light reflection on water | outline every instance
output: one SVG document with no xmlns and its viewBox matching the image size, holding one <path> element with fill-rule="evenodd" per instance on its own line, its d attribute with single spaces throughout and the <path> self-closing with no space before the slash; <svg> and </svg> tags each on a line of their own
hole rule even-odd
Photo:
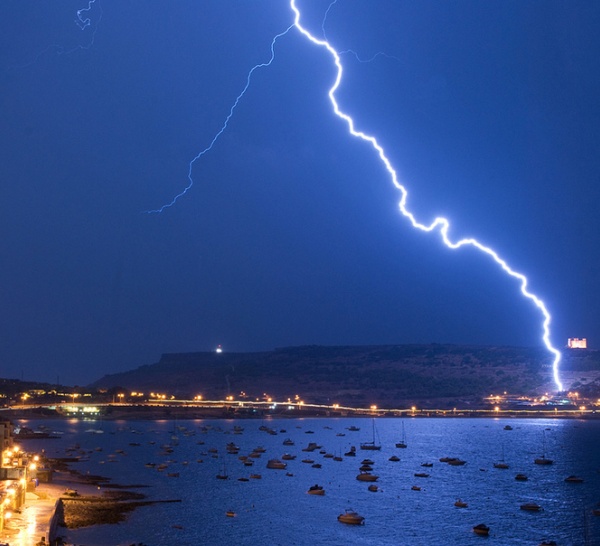
<svg viewBox="0 0 600 546">
<path fill-rule="evenodd" d="M 90 458 L 74 467 L 111 478 L 117 483 L 150 485 L 141 491 L 153 499 L 181 499 L 182 503 L 158 504 L 136 509 L 125 523 L 64 532 L 70 542 L 92 546 L 125 545 L 141 542 L 149 546 L 215 544 L 313 544 L 434 545 L 463 545 L 485 540 L 471 532 L 473 525 L 484 522 L 491 528 L 488 544 L 536 546 L 545 538 L 564 546 L 584 545 L 585 527 L 592 544 L 600 544 L 600 517 L 593 516 L 591 510 L 600 499 L 600 421 L 443 418 L 376 419 L 376 428 L 382 451 L 357 451 L 357 456 L 338 462 L 316 451 L 308 455 L 300 450 L 315 441 L 329 453 L 339 455 L 373 437 L 371 419 L 343 419 L 147 421 L 101 422 L 102 434 L 85 433 L 100 424 L 87 422 L 43 421 L 46 426 L 65 431 L 62 440 L 36 441 L 35 447 L 44 447 L 49 456 L 64 456 L 64 448 L 77 442 Z M 362 458 L 373 459 L 379 492 L 368 492 L 366 483 L 355 480 Z M 248 468 L 236 456 L 225 453 L 228 441 L 241 447 L 239 455 L 247 455 L 258 445 L 268 450 Z M 337 515 L 351 507 L 367 519 L 362 528 L 337 523 Z M 279 458 L 287 452 L 297 455 L 285 471 L 265 469 L 268 458 Z M 467 461 L 465 466 L 450 466 L 437 461 L 442 456 L 458 457 Z M 326 487 L 325 497 L 306 495 L 307 488 L 316 483 Z M 547 456 L 555 461 L 551 466 L 534 465 L 533 459 L 542 455 L 544 442 Z M 518 509 L 525 501 L 540 504 L 544 510 L 535 514 Z M 172 461 L 164 472 L 145 467 L 145 463 Z M 171 454 L 161 454 L 161 445 L 173 442 L 173 434 L 179 439 Z M 408 449 L 396 448 L 404 421 Z M 572 474 L 585 478 L 582 484 L 564 483 L 564 478 Z M 492 467 L 503 455 L 511 469 L 503 470 Z M 236 479 L 254 473 L 263 477 L 242 483 Z M 308 456 L 323 467 L 318 469 L 300 461 Z M 274 436 L 258 429 L 263 424 L 280 432 Z M 458 497 L 469 504 L 462 510 L 453 505 Z M 225 468 L 230 479 L 218 480 L 214 477 Z M 513 478 L 521 471 L 530 479 L 519 483 Z M 125 449 L 126 455 L 117 454 L 115 463 L 108 462 L 117 449 Z M 231 434 L 235 424 L 244 427 L 244 434 Z M 294 447 L 281 445 L 287 437 L 295 441 Z M 416 478 L 414 473 L 427 471 L 430 478 Z M 359 433 L 346 430 L 352 424 L 361 427 Z M 237 512 L 234 518 L 225 517 L 227 509 Z M 421 468 L 422 462 L 433 462 L 433 468 Z M 400 457 L 400 463 L 387 460 L 394 454 Z M 217 459 L 207 449 L 218 448 Z M 421 491 L 410 490 L 413 485 L 421 486 Z M 167 477 L 177 471 L 180 477 Z M 508 423 L 514 430 L 503 430 Z"/>
</svg>

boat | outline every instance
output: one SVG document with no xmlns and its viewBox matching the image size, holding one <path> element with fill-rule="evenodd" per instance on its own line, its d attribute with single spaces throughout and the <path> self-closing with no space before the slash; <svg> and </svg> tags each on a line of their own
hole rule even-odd
<svg viewBox="0 0 600 546">
<path fill-rule="evenodd" d="M 293 440 L 292 440 L 289 438 L 288 438 L 283 441 L 283 445 L 288 446 L 293 446 L 294 444 Z"/>
<path fill-rule="evenodd" d="M 361 462 L 361 464 L 365 465 L 369 465 L 372 466 L 374 463 L 375 462 L 370 459 L 363 459 Z"/>
<path fill-rule="evenodd" d="M 524 474 L 520 473 L 515 476 L 515 480 L 520 481 L 527 481 L 528 479 L 528 477 Z"/>
<path fill-rule="evenodd" d="M 462 460 L 458 458 L 454 458 L 450 460 L 446 463 L 452 466 L 461 466 L 466 464 L 466 461 Z"/>
<path fill-rule="evenodd" d="M 483 536 L 488 536 L 489 534 L 490 528 L 484 524 L 482 522 L 481 524 L 475 525 L 473 528 L 473 532 L 478 535 Z"/>
<path fill-rule="evenodd" d="M 353 432 L 360 431 L 360 428 L 356 426 L 352 425 L 354 426 L 347 427 L 347 430 Z"/>
<path fill-rule="evenodd" d="M 377 492 L 378 490 L 378 486 L 374 484 L 368 486 L 368 491 L 373 492 Z"/>
<path fill-rule="evenodd" d="M 368 442 L 362 442 L 360 445 L 360 449 L 365 450 L 378 450 L 382 449 L 380 444 L 376 444 L 375 439 L 375 421 L 373 418 L 372 423 L 372 441 Z"/>
<path fill-rule="evenodd" d="M 456 458 L 452 457 L 441 457 L 439 460 L 439 462 L 445 463 L 449 463 L 451 461 L 456 460 Z"/>
<path fill-rule="evenodd" d="M 536 512 L 541 510 L 541 506 L 535 503 L 529 502 L 530 503 L 525 503 L 521 505 L 520 504 L 520 509 L 526 511 L 532 511 Z"/>
<path fill-rule="evenodd" d="M 250 478 L 253 479 L 260 479 L 263 477 L 259 474 L 250 474 Z"/>
<path fill-rule="evenodd" d="M 354 511 L 346 509 L 344 513 L 339 515 L 337 519 L 339 522 L 352 525 L 363 525 L 365 518 Z"/>
<path fill-rule="evenodd" d="M 370 482 L 374 482 L 378 480 L 378 476 L 370 473 L 368 472 L 360 472 L 356 477 L 357 480 L 360 481 Z"/>
<path fill-rule="evenodd" d="M 401 441 L 396 443 L 396 448 L 407 448 L 407 446 L 405 436 L 404 421 L 402 421 L 402 434 Z"/>
<path fill-rule="evenodd" d="M 507 425 L 504 426 L 504 430 L 511 431 L 509 430 L 513 430 L 513 427 L 507 424 Z"/>
<path fill-rule="evenodd" d="M 564 479 L 565 482 L 574 483 L 583 483 L 583 478 L 573 475 L 571 475 Z"/>
<path fill-rule="evenodd" d="M 534 463 L 538 465 L 551 465 L 553 464 L 553 460 L 546 458 L 546 452 L 545 435 L 545 431 L 543 431 L 542 450 L 542 456 L 535 459 L 534 458 Z"/>
<path fill-rule="evenodd" d="M 457 501 L 454 504 L 455 507 L 462 508 L 467 508 L 468 506 L 468 504 L 460 499 L 455 500 Z"/>
<path fill-rule="evenodd" d="M 314 463 L 313 465 L 312 463 L 312 468 L 316 468 L 318 469 L 322 468 L 322 465 L 319 463 Z"/>
<path fill-rule="evenodd" d="M 322 496 L 326 493 L 323 487 L 317 484 L 314 484 L 316 485 L 310 487 L 307 493 L 311 495 L 317 495 Z"/>
<path fill-rule="evenodd" d="M 350 451 L 347 452 L 343 455 L 348 456 L 352 456 L 352 457 L 356 456 L 356 448 L 355 446 L 351 446 Z"/>
<path fill-rule="evenodd" d="M 424 467 L 432 467 L 433 465 L 434 464 L 429 462 L 428 462 L 421 463 L 421 466 Z"/>
<path fill-rule="evenodd" d="M 502 445 L 502 457 L 499 462 L 497 462 L 493 464 L 494 468 L 501 469 L 508 469 L 509 465 L 505 462 L 504 457 L 504 445 Z"/>
<path fill-rule="evenodd" d="M 360 471 L 371 472 L 373 469 L 371 465 L 361 465 L 361 467 L 359 469 Z"/>
<path fill-rule="evenodd" d="M 421 491 L 421 487 L 414 485 L 411 488 L 411 490 L 416 491 Z"/>
<path fill-rule="evenodd" d="M 427 478 L 431 476 L 427 473 L 420 472 L 422 473 L 415 473 L 414 476 L 416 477 L 423 478 Z"/>
<path fill-rule="evenodd" d="M 296 455 L 288 454 L 290 453 L 286 453 L 282 456 L 282 460 L 292 460 L 296 459 Z"/>
<path fill-rule="evenodd" d="M 541 546 L 558 546 L 558 544 L 553 540 L 544 540 L 538 545 Z"/>
<path fill-rule="evenodd" d="M 267 468 L 272 469 L 286 469 L 287 465 L 287 464 L 282 461 L 278 459 L 270 459 L 267 463 Z"/>
<path fill-rule="evenodd" d="M 310 442 L 307 447 L 302 449 L 303 452 L 312 452 L 316 450 L 321 448 L 323 446 L 319 446 L 317 443 L 313 442 Z"/>
<path fill-rule="evenodd" d="M 392 462 L 399 462 L 400 460 L 400 458 L 394 455 L 392 456 L 388 459 L 388 460 Z"/>
<path fill-rule="evenodd" d="M 236 515 L 235 511 L 229 510 L 226 512 L 226 516 L 229 517 L 235 517 Z"/>
</svg>

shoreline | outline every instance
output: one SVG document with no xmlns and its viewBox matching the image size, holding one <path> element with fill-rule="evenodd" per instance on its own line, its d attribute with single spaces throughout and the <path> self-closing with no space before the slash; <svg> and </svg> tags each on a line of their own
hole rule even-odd
<svg viewBox="0 0 600 546">
<path fill-rule="evenodd" d="M 578 419 L 593 420 L 600 419 L 600 412 L 593 409 L 562 409 L 554 408 L 552 410 L 520 409 L 440 409 L 421 408 L 401 410 L 391 410 L 385 409 L 371 410 L 367 409 L 335 411 L 305 407 L 301 409 L 276 411 L 258 411 L 254 413 L 240 413 L 232 411 L 231 407 L 208 408 L 201 410 L 196 407 L 175 405 L 161 408 L 148 407 L 144 408 L 122 406 L 107 413 L 92 415 L 76 412 L 55 411 L 50 415 L 47 409 L 39 407 L 0 410 L 0 416 L 9 420 L 24 420 L 79 419 L 93 421 L 137 420 L 141 421 L 162 420 L 203 420 L 207 419 L 224 420 L 258 420 L 312 418 L 339 418 L 343 419 L 362 418 L 471 418 L 484 419 L 489 418 L 532 419 Z M 21 438 L 26 440 L 32 438 Z"/>
</svg>

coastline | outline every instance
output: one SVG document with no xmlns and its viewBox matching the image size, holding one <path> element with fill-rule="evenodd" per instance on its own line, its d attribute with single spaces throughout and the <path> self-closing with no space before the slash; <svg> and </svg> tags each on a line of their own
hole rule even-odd
<svg viewBox="0 0 600 546">
<path fill-rule="evenodd" d="M 38 483 L 34 490 L 28 491 L 22 509 L 14 514 L 0 534 L 0 541 L 8 543 L 17 540 L 20 546 L 37 546 L 43 543 L 50 545 L 67 545 L 66 536 L 69 530 L 100 525 L 120 523 L 126 520 L 129 513 L 139 507 L 160 503 L 182 502 L 180 499 L 162 500 L 146 500 L 146 495 L 130 490 L 148 487 L 140 484 L 124 485 L 113 483 L 106 477 L 94 475 L 84 475 L 70 467 L 68 463 L 60 459 L 48 459 L 49 466 L 53 469 L 52 481 Z"/>
<path fill-rule="evenodd" d="M 204 419 L 245 420 L 314 418 L 455 418 L 496 418 L 582 419 L 591 420 L 600 419 L 600 412 L 592 408 L 579 409 L 567 408 L 538 409 L 528 408 L 521 409 L 487 408 L 460 408 L 444 409 L 429 407 L 421 407 L 405 409 L 384 409 L 342 408 L 335 410 L 325 406 L 311 406 L 306 404 L 300 409 L 286 409 L 285 404 L 280 404 L 278 409 L 274 411 L 260 410 L 251 412 L 247 411 L 237 411 L 234 405 L 215 407 L 201 407 L 177 404 L 158 407 L 120 404 L 116 406 L 109 406 L 109 410 L 90 417 L 82 413 L 55 410 L 50 414 L 47 408 L 36 406 L 25 408 L 3 408 L 0 412 L 0 416 L 9 420 L 20 420 L 81 419 L 95 421 L 135 420 L 142 421 L 165 420 L 200 420 Z"/>
</svg>

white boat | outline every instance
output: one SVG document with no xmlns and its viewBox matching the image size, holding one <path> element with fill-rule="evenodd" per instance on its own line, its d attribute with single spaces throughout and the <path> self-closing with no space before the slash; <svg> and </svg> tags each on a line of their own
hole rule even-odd
<svg viewBox="0 0 600 546">
<path fill-rule="evenodd" d="M 354 511 L 347 509 L 344 513 L 338 516 L 338 521 L 346 524 L 357 525 L 363 525 L 365 518 Z"/>
</svg>

